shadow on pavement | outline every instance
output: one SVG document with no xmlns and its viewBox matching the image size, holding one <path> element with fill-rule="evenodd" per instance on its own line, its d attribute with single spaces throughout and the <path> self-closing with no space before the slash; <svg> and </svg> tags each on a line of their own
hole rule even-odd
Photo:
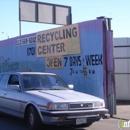
<svg viewBox="0 0 130 130">
<path fill-rule="evenodd" d="M 84 128 L 77 128 L 79 127 L 75 128 L 77 127 L 64 126 L 47 126 L 42 128 L 45 128 L 45 130 L 87 130 Z"/>
<path fill-rule="evenodd" d="M 0 130 L 28 130 L 28 129 L 24 121 L 21 119 L 15 117 L 7 116 L 9 115 L 0 114 Z M 86 128 L 80 127 L 81 128 L 74 126 L 53 126 L 43 125 L 43 128 L 41 129 L 46 130 L 86 130 Z M 7 124 L 8 122 L 8 126 Z"/>
<path fill-rule="evenodd" d="M 121 120 L 121 119 L 128 120 L 129 120 L 129 119 L 116 117 L 112 117 L 110 118 Z"/>
</svg>

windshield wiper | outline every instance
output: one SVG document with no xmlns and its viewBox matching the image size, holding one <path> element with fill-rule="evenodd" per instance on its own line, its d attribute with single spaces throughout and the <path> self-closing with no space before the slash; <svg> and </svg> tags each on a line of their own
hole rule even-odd
<svg viewBox="0 0 130 130">
<path fill-rule="evenodd" d="M 42 88 L 29 88 L 24 91 L 35 90 L 42 90 Z"/>
<path fill-rule="evenodd" d="M 49 90 L 67 90 L 69 89 L 63 88 L 49 88 Z"/>
</svg>

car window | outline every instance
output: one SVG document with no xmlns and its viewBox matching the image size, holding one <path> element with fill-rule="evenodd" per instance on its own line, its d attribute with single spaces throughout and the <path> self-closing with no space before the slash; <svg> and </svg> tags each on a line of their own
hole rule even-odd
<svg viewBox="0 0 130 130">
<path fill-rule="evenodd" d="M 39 90 L 43 89 L 48 90 L 46 89 L 53 90 L 64 90 L 62 89 L 66 90 L 69 89 L 67 85 L 59 78 L 57 76 L 51 75 L 46 75 L 30 74 L 26 74 L 22 75 L 23 84 L 24 88 L 24 90 L 29 90 L 33 89 L 31 90 L 41 89 Z"/>
<path fill-rule="evenodd" d="M 19 85 L 19 80 L 18 75 L 10 75 L 10 77 L 8 83 L 10 85 Z"/>
<path fill-rule="evenodd" d="M 51 84 L 53 85 L 57 85 L 62 86 L 63 83 L 58 79 L 55 77 L 54 79 L 54 76 L 48 76 L 48 78 Z"/>
<path fill-rule="evenodd" d="M 30 84 L 30 81 L 31 77 L 29 76 L 25 76 L 23 80 L 23 82 L 24 88 L 28 88 Z"/>
<path fill-rule="evenodd" d="M 9 78 L 9 76 L 10 75 L 6 74 L 1 76 L 0 85 L 0 89 L 3 89 L 7 87 L 7 83 Z"/>
</svg>

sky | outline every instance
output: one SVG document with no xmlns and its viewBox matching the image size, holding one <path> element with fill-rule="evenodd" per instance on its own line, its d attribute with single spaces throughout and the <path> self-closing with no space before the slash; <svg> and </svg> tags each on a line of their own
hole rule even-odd
<svg viewBox="0 0 130 130">
<path fill-rule="evenodd" d="M 130 37 L 130 14 L 129 16 L 130 10 L 130 0 L 79 0 L 34 0 L 36 1 L 50 3 L 62 5 L 71 6 L 72 10 L 72 23 L 77 23 L 85 21 L 93 20 L 97 18 L 97 17 L 104 16 L 108 18 L 112 18 L 111 25 L 113 32 L 113 36 L 114 38 L 119 37 Z M 19 36 L 19 0 L 0 0 L 0 40 L 5 40 L 5 39 L 14 37 Z M 26 22 L 21 21 L 21 35 L 33 33 L 53 28 L 59 27 L 62 25 L 56 25 L 40 23 Z M 3 31 L 4 33 L 4 34 L 2 33 Z"/>
</svg>

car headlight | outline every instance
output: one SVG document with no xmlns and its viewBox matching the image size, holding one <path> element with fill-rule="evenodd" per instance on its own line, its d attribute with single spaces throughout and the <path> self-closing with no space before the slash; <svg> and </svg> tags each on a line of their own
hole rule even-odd
<svg viewBox="0 0 130 130">
<path fill-rule="evenodd" d="M 94 102 L 93 105 L 94 108 L 100 108 L 105 107 L 105 105 L 104 101 L 96 101 L 98 102 Z"/>
<path fill-rule="evenodd" d="M 48 103 L 47 105 L 47 109 L 50 110 L 68 110 L 68 104 L 66 103 Z"/>
</svg>

